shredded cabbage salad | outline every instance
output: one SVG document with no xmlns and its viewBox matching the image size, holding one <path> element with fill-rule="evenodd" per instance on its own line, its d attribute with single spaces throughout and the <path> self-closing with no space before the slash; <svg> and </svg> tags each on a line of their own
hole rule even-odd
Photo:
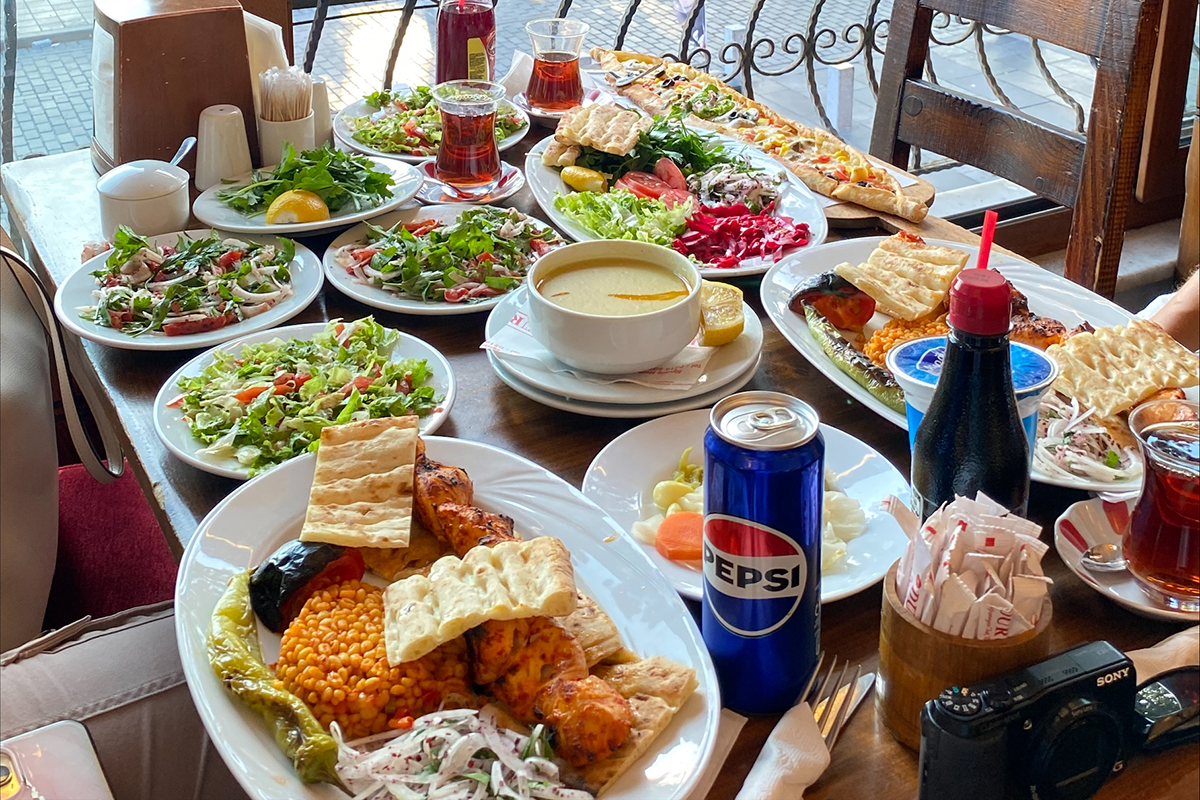
<svg viewBox="0 0 1200 800">
<path fill-rule="evenodd" d="M 1084 477 L 1095 480 L 1112 482 L 1131 481 L 1140 478 L 1143 469 L 1141 459 L 1135 448 L 1118 446 L 1104 426 L 1092 421 L 1095 409 L 1084 410 L 1076 398 L 1068 401 L 1052 390 L 1043 399 L 1039 415 L 1037 437 L 1034 452 L 1034 465 L 1047 475 L 1058 477 Z"/>
<path fill-rule="evenodd" d="M 493 798 L 564 800 L 592 800 L 593 794 L 564 786 L 559 766 L 553 761 L 544 726 L 538 724 L 528 736 L 499 726 L 489 706 L 480 711 L 471 709 L 438 711 L 416 719 L 409 730 L 391 731 L 346 743 L 336 722 L 330 727 L 339 749 L 337 774 L 358 800 L 485 800 Z"/>
<path fill-rule="evenodd" d="M 365 97 L 366 104 L 378 110 L 367 116 L 352 118 L 349 123 L 354 139 L 382 152 L 421 156 L 437 155 L 442 136 L 442 123 L 440 114 L 429 87 L 419 86 L 410 92 L 388 91 L 376 92 Z M 500 102 L 496 116 L 495 137 L 499 141 L 525 128 L 528 124 L 508 101 Z"/>
<path fill-rule="evenodd" d="M 555 208 L 598 238 L 635 240 L 669 246 L 683 230 L 692 207 L 691 203 L 683 203 L 669 209 L 663 201 L 658 199 L 641 198 L 624 189 L 614 189 L 606 193 L 576 192 L 554 197 Z"/>
<path fill-rule="evenodd" d="M 330 321 L 323 332 L 308 340 L 278 339 L 243 346 L 239 352 L 214 350 L 213 361 L 197 376 L 180 378 L 178 388 L 184 393 L 171 403 L 180 407 L 194 437 L 207 446 L 200 453 L 216 457 L 234 457 L 254 472 L 316 449 L 323 427 L 370 418 L 407 415 L 428 416 L 445 397 L 435 396 L 429 364 L 423 359 L 392 360 L 392 353 L 400 337 L 397 331 L 385 328 L 369 317 L 353 322 Z"/>
</svg>

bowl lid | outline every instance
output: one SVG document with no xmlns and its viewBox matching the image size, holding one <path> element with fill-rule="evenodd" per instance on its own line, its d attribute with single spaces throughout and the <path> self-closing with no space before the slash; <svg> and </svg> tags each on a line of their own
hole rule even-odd
<svg viewBox="0 0 1200 800">
<path fill-rule="evenodd" d="M 186 185 L 190 178 L 186 170 L 164 161 L 154 160 L 137 160 L 120 165 L 100 177 L 97 183 L 97 189 L 102 196 L 120 200 L 137 200 L 157 198 L 171 193 Z"/>
</svg>

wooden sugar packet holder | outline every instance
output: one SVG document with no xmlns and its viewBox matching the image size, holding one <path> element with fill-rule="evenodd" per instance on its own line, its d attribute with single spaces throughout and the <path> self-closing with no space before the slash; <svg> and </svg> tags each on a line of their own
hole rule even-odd
<svg viewBox="0 0 1200 800">
<path fill-rule="evenodd" d="M 1051 638 L 1048 634 L 1052 613 L 1049 597 L 1045 600 L 1041 616 L 1034 629 L 1010 638 L 991 640 L 966 639 L 938 631 L 922 623 L 903 607 L 896 591 L 897 561 L 885 576 L 880 633 L 880 655 L 876 702 L 877 712 L 884 725 L 900 743 L 914 750 L 919 750 L 921 737 L 921 712 L 926 702 L 952 686 L 969 686 L 1043 660 L 1050 654 Z"/>
</svg>

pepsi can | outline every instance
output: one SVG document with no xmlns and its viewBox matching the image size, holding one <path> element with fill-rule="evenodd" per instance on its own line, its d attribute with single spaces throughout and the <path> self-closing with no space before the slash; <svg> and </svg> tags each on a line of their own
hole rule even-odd
<svg viewBox="0 0 1200 800">
<path fill-rule="evenodd" d="M 702 633 L 717 670 L 723 703 L 737 711 L 754 714 L 780 713 L 793 706 L 817 665 L 820 625 L 820 557 L 825 448 L 814 409 L 797 398 L 775 392 L 755 391 L 731 395 L 714 406 L 705 439 L 703 558 L 704 590 Z"/>
</svg>

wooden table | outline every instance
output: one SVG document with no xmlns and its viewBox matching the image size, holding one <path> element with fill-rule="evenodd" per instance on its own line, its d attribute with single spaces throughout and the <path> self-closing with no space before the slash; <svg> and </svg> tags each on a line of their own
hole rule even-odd
<svg viewBox="0 0 1200 800">
<path fill-rule="evenodd" d="M 404 316 L 374 311 L 379 321 L 423 338 L 445 354 L 454 369 L 460 392 L 452 414 L 438 433 L 495 444 L 541 464 L 578 486 L 591 459 L 613 438 L 637 422 L 595 419 L 550 409 L 522 397 L 501 383 L 480 350 L 486 314 L 439 318 Z M 153 401 L 163 381 L 194 352 L 152 353 L 116 350 L 85 342 L 86 358 L 111 406 L 103 410 L 118 426 L 129 460 L 174 548 L 184 546 L 205 514 L 239 484 L 195 470 L 167 453 L 153 431 Z M 93 173 L 86 150 L 3 166 L 4 192 L 14 224 L 14 236 L 49 281 L 57 283 L 78 266 L 82 243 L 101 238 Z M 763 363 L 746 389 L 775 389 L 799 396 L 815 407 L 823 420 L 875 446 L 906 475 L 910 466 L 906 434 L 855 402 L 801 357 L 769 322 L 764 322 Z M 830 767 L 808 793 L 807 798 L 910 798 L 916 796 L 916 754 L 899 745 L 881 725 L 869 701 L 849 723 L 839 741 Z M 1054 579 L 1053 650 L 1058 651 L 1086 641 L 1107 639 L 1125 650 L 1151 645 L 1182 626 L 1146 620 L 1108 602 L 1069 572 L 1051 547 L 1044 567 Z M 1151 759 L 1136 759 L 1096 796 L 1113 799 L 1193 797 L 1200 782 L 1200 748 L 1191 746 Z M 876 670 L 881 592 L 878 586 L 823 607 L 822 647 L 829 652 Z M 777 719 L 755 717 L 747 723 L 709 797 L 722 800 L 734 797 Z M 328 287 L 293 323 L 358 317 L 372 311 Z M 1056 516 L 1085 493 L 1033 484 L 1029 515 L 1049 530 Z M 976 235 L 932 216 L 914 230 L 934 238 L 976 243 Z M 507 203 L 541 217 L 528 188 Z M 747 299 L 763 317 L 754 280 L 745 286 Z M 319 254 L 332 237 L 328 235 L 304 240 Z M 524 147 L 507 154 L 514 163 L 522 163 Z M 852 235 L 876 235 L 883 231 L 856 229 Z"/>
</svg>

